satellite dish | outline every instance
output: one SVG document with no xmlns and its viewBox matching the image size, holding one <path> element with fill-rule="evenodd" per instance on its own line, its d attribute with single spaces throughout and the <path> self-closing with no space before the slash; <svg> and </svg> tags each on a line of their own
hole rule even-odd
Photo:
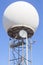
<svg viewBox="0 0 43 65">
<path fill-rule="evenodd" d="M 39 24 L 39 16 L 37 11 L 34 6 L 27 2 L 24 2 L 24 1 L 18 1 L 11 4 L 11 5 L 8 6 L 5 11 L 3 15 L 3 24 L 4 24 L 5 29 L 7 31 L 8 34 L 11 38 L 17 38 L 17 39 L 20 39 L 22 37 L 22 38 L 25 38 L 25 34 L 24 34 L 24 36 L 21 36 L 21 32 L 24 32 L 23 30 L 27 31 L 25 33 L 27 32 L 28 35 L 28 38 L 32 36 L 38 27 Z M 22 31 L 21 30 L 22 30 Z M 20 31 L 21 31 L 21 32 Z"/>
</svg>

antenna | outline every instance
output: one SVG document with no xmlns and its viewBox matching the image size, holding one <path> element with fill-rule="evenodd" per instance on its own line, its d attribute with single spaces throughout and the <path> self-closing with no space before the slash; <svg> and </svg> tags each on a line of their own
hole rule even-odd
<svg viewBox="0 0 43 65">
<path fill-rule="evenodd" d="M 37 11 L 35 7 L 31 4 L 27 2 L 23 1 L 19 1 L 15 2 L 9 5 L 6 9 L 3 15 L 3 24 L 5 29 L 7 33 L 10 38 L 9 43 L 10 41 L 9 46 L 9 64 L 7 65 L 32 65 L 32 44 L 30 40 L 32 36 L 33 36 L 35 32 L 38 27 L 39 23 L 39 16 Z"/>
</svg>

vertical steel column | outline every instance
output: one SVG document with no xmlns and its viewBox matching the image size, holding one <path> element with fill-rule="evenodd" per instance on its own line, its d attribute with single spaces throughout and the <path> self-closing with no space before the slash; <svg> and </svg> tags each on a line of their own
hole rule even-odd
<svg viewBox="0 0 43 65">
<path fill-rule="evenodd" d="M 24 65 L 24 49 L 23 42 L 23 38 L 22 40 L 22 65 Z"/>
<path fill-rule="evenodd" d="M 26 64 L 28 65 L 28 39 L 26 35 Z"/>
<path fill-rule="evenodd" d="M 8 65 L 10 65 L 10 44 L 9 42 L 8 54 Z"/>
<path fill-rule="evenodd" d="M 30 47 L 31 55 L 30 53 L 31 57 L 31 65 L 32 65 L 32 43 L 30 41 Z"/>
</svg>

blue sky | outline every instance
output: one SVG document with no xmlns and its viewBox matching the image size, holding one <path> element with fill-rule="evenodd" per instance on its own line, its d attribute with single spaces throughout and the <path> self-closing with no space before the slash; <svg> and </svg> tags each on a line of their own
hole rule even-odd
<svg viewBox="0 0 43 65">
<path fill-rule="evenodd" d="M 32 55 L 33 61 L 32 59 L 33 63 L 31 64 L 36 65 L 43 65 L 43 0 L 22 0 L 20 1 L 25 1 L 29 2 L 33 5 L 34 5 L 37 10 L 39 14 L 40 19 L 39 23 L 40 21 L 39 26 L 37 30 L 32 38 L 32 40 L 36 40 L 36 42 L 33 46 L 32 44 L 33 49 L 31 50 L 33 50 L 32 54 L 34 55 Z M 3 13 L 7 6 L 13 2 L 18 1 L 20 0 L 0 0 L 0 65 L 8 65 L 8 50 L 9 42 L 9 38 L 7 34 L 4 29 L 3 25 L 2 16 L 3 18 Z"/>
</svg>

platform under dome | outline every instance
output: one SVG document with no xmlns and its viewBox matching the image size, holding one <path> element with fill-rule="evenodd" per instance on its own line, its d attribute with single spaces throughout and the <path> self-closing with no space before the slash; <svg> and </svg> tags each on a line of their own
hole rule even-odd
<svg viewBox="0 0 43 65">
<path fill-rule="evenodd" d="M 39 16 L 37 10 L 34 8 L 34 6 L 27 2 L 24 2 L 24 1 L 17 1 L 17 2 L 15 2 L 10 5 L 6 9 L 3 16 L 3 23 L 6 31 L 7 31 L 9 36 L 13 38 L 15 38 L 15 37 L 17 38 L 20 38 L 20 36 L 19 36 L 18 32 L 19 33 L 20 30 L 24 30 L 27 31 L 28 34 L 28 37 L 31 37 L 33 35 L 39 24 Z M 16 35 L 18 36 L 16 37 Z M 18 34 L 18 35 L 17 34 Z"/>
</svg>

